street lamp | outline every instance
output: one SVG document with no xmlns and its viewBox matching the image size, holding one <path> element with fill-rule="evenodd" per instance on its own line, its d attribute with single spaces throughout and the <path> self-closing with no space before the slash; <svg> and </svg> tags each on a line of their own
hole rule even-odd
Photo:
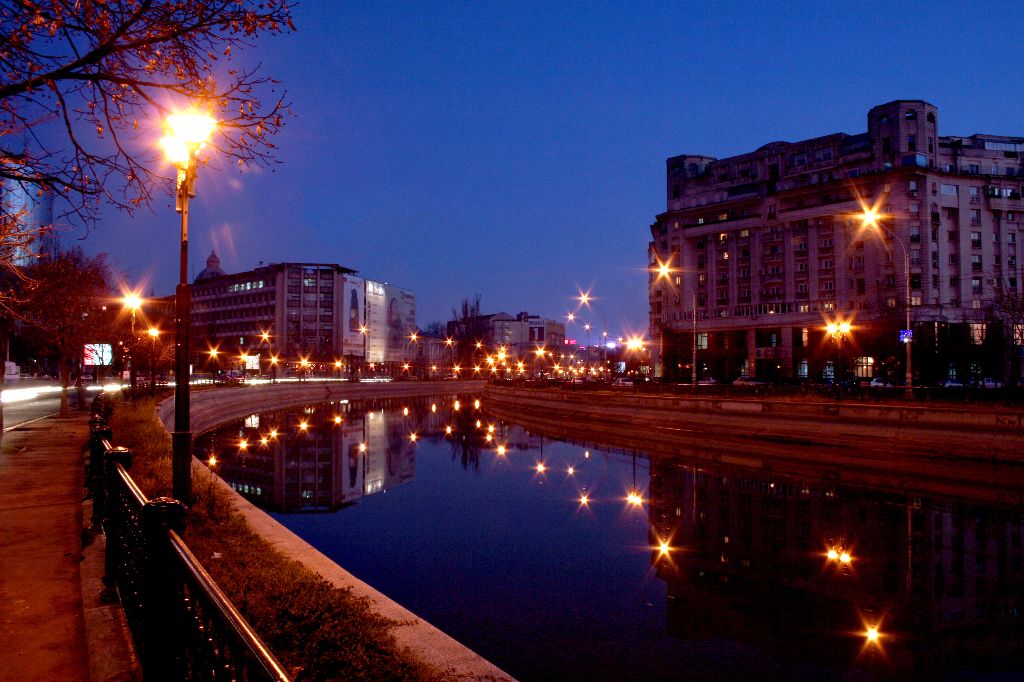
<svg viewBox="0 0 1024 682">
<path fill-rule="evenodd" d="M 129 310 L 131 319 L 130 336 L 130 340 L 128 350 L 128 363 L 130 387 L 134 390 L 136 387 L 136 370 L 134 360 L 134 352 L 136 344 L 136 336 L 135 325 L 137 312 L 141 309 L 143 302 L 142 298 L 135 292 L 129 292 L 123 295 L 122 302 L 125 308 Z"/>
<path fill-rule="evenodd" d="M 154 327 L 150 327 L 147 331 L 151 341 L 150 350 L 150 395 L 155 395 L 155 381 L 156 375 L 155 371 L 156 343 L 160 334 L 160 330 Z"/>
<path fill-rule="evenodd" d="M 696 293 L 695 289 L 689 287 L 692 298 L 692 339 L 691 378 L 691 386 L 697 386 L 697 343 L 698 339 L 697 326 Z M 663 262 L 658 260 L 657 267 L 653 269 L 657 274 L 657 280 L 665 280 L 671 287 L 671 274 L 675 271 L 671 266 L 671 258 L 667 261 Z M 664 332 L 662 331 L 662 361 L 663 365 L 665 361 L 664 344 Z"/>
<path fill-rule="evenodd" d="M 363 338 L 363 372 L 365 375 L 365 370 L 367 363 L 367 341 L 369 329 L 367 325 L 360 325 L 359 332 Z"/>
<path fill-rule="evenodd" d="M 831 337 L 837 348 L 837 359 L 836 366 L 833 372 L 833 377 L 838 391 L 842 372 L 839 371 L 839 366 L 843 364 L 842 357 L 842 342 L 844 337 L 848 336 L 851 330 L 851 324 L 847 321 L 840 320 L 826 323 L 826 333 Z"/>
<path fill-rule="evenodd" d="M 890 236 L 900 247 L 903 253 L 904 259 L 905 293 L 906 298 L 905 305 L 905 315 L 906 333 L 901 335 L 901 340 L 905 345 L 905 390 L 908 394 L 912 394 L 913 377 L 912 366 L 912 346 L 913 334 L 911 324 L 912 293 L 909 252 L 903 240 L 892 230 L 881 223 L 879 213 L 872 207 L 864 206 L 860 218 L 864 227 L 871 228 Z"/>
<path fill-rule="evenodd" d="M 175 417 L 172 438 L 172 495 L 187 506 L 192 504 L 191 463 L 191 442 L 189 392 L 190 289 L 187 279 L 188 253 L 188 211 L 189 199 L 195 196 L 197 155 L 215 130 L 217 123 L 209 114 L 193 109 L 166 117 L 167 135 L 160 140 L 167 159 L 176 166 L 176 211 L 181 214 L 179 281 L 175 294 L 176 377 L 175 386 Z"/>
</svg>

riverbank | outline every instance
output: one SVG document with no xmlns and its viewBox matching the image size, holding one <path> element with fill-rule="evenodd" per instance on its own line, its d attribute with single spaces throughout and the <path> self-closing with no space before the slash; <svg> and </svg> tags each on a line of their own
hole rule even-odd
<svg viewBox="0 0 1024 682">
<path fill-rule="evenodd" d="M 747 398 L 692 398 L 609 391 L 582 392 L 490 385 L 485 390 L 488 407 L 503 419 L 514 421 L 535 432 L 555 438 L 601 443 L 625 449 L 679 457 L 698 463 L 743 468 L 921 494 L 934 494 L 1015 504 L 1024 503 L 1024 410 L 941 406 L 901 406 Z"/>
<path fill-rule="evenodd" d="M 391 623 L 387 637 L 394 637 L 395 645 L 413 659 L 435 671 L 444 679 L 479 680 L 511 680 L 510 676 L 463 645 L 349 573 L 272 518 L 240 496 L 198 460 L 193 460 L 193 477 L 198 487 L 229 501 L 232 513 L 258 536 L 268 549 L 295 563 L 368 607 L 371 612 Z M 378 384 L 318 383 L 269 384 L 206 390 L 193 393 L 191 401 L 192 427 L 196 435 L 231 420 L 263 411 L 331 400 L 356 400 L 378 398 L 407 398 L 457 392 L 480 392 L 483 382 L 401 382 Z M 157 408 L 157 414 L 169 432 L 173 423 L 173 399 L 166 399 Z"/>
</svg>

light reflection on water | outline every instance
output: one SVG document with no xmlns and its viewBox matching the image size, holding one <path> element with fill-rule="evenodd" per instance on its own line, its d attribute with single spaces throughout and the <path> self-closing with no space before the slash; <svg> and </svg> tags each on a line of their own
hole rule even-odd
<svg viewBox="0 0 1024 682">
<path fill-rule="evenodd" d="M 831 678 L 851 669 L 870 677 L 933 675 L 959 670 L 1021 670 L 1022 511 L 897 495 L 820 481 L 778 478 L 736 467 L 692 466 L 684 460 L 546 439 L 491 417 L 471 396 L 324 405 L 248 417 L 203 438 L 197 449 L 216 457 L 218 473 L 250 500 L 278 513 L 277 519 L 350 571 L 521 679 Z"/>
</svg>

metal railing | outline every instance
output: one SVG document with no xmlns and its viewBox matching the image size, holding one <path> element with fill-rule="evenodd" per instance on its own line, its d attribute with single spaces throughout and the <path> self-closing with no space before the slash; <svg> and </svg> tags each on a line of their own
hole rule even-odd
<svg viewBox="0 0 1024 682">
<path fill-rule="evenodd" d="M 90 422 L 90 451 L 87 474 L 94 501 L 93 520 L 102 526 L 106 539 L 105 568 L 103 597 L 109 601 L 120 600 L 145 680 L 258 681 L 290 682 L 292 678 L 183 542 L 187 508 L 179 501 L 164 497 L 149 500 L 129 475 L 133 453 L 127 448 L 111 446 L 112 432 L 105 419 L 109 416 L 109 402 L 96 400 Z"/>
</svg>

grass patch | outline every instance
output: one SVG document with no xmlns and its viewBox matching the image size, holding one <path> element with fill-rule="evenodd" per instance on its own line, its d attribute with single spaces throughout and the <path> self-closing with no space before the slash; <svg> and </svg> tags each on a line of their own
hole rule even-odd
<svg viewBox="0 0 1024 682">
<path fill-rule="evenodd" d="M 348 590 L 335 587 L 305 566 L 280 554 L 250 528 L 239 514 L 234 513 L 230 496 L 202 473 L 193 475 L 193 504 L 184 538 L 192 551 L 275 654 L 295 676 L 303 680 L 442 680 L 448 677 L 401 650 L 391 631 L 398 623 L 371 611 L 368 600 L 352 596 Z M 136 401 L 116 400 L 110 422 L 115 442 L 136 452 L 130 474 L 149 498 L 171 495 L 171 438 L 157 418 L 154 397 Z"/>
</svg>

